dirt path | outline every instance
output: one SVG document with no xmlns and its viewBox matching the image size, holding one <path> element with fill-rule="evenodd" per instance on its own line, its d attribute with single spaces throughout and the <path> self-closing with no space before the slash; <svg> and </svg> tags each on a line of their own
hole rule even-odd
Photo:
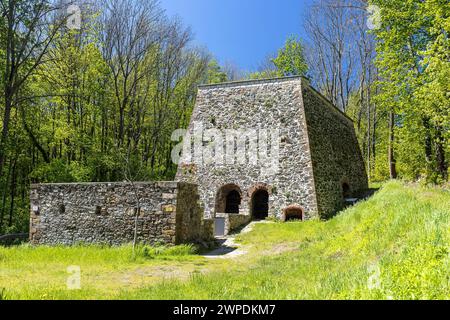
<svg viewBox="0 0 450 320">
<path fill-rule="evenodd" d="M 240 244 L 236 243 L 236 237 L 240 235 L 240 234 L 244 234 L 252 231 L 256 224 L 271 223 L 264 221 L 257 222 L 252 222 L 242 230 L 239 234 L 235 234 L 219 239 L 219 240 L 223 241 L 220 247 L 202 256 L 209 259 L 230 259 L 246 255 L 248 251 L 245 247 Z"/>
</svg>

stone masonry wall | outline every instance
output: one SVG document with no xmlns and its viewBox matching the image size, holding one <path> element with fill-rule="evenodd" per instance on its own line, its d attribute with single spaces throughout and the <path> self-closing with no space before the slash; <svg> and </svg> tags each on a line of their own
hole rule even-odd
<svg viewBox="0 0 450 320">
<path fill-rule="evenodd" d="M 91 184 L 55 184 L 33 185 L 31 189 L 31 212 L 30 239 L 33 244 L 58 245 L 72 245 L 77 243 L 119 245 L 132 242 L 134 235 L 135 215 L 137 206 L 134 188 L 128 183 L 93 183 Z M 136 183 L 135 187 L 140 201 L 140 214 L 138 220 L 138 241 L 147 244 L 178 244 L 213 236 L 204 232 L 203 211 L 198 202 L 198 194 L 197 187 L 186 183 L 166 182 L 156 182 L 154 183 Z"/>
<path fill-rule="evenodd" d="M 194 134 L 194 122 L 201 123 L 205 129 L 215 128 L 222 132 L 228 129 L 255 130 L 262 129 L 280 129 L 280 153 L 279 172 L 273 175 L 265 175 L 262 169 L 266 165 L 259 160 L 258 165 L 240 164 L 223 164 L 189 163 L 184 155 L 178 170 L 177 180 L 198 184 L 202 203 L 207 217 L 214 217 L 216 200 L 218 196 L 218 191 L 225 185 L 236 185 L 242 197 L 242 203 L 240 209 L 241 214 L 250 214 L 252 194 L 260 189 L 266 189 L 270 193 L 269 208 L 269 214 L 273 217 L 281 217 L 283 209 L 290 205 L 296 204 L 305 209 L 305 219 L 317 216 L 317 206 L 315 196 L 311 157 L 309 151 L 304 112 L 302 106 L 302 85 L 301 78 L 287 78 L 272 80 L 224 84 L 200 87 L 197 99 L 197 104 L 192 117 L 189 133 Z"/>
<path fill-rule="evenodd" d="M 328 217 L 343 207 L 344 202 L 342 184 L 347 183 L 353 195 L 368 188 L 368 182 L 363 159 L 360 150 L 352 121 L 312 88 L 305 85 L 303 91 L 303 98 L 307 122 L 314 172 L 315 186 L 319 211 L 324 219 Z"/>
<path fill-rule="evenodd" d="M 176 233 L 178 237 L 178 242 L 196 242 L 200 240 L 204 240 L 207 241 L 213 239 L 214 232 L 211 228 L 212 221 L 204 219 L 204 208 L 198 204 L 200 199 L 198 192 L 198 187 L 195 185 L 184 183 L 180 183 L 178 188 L 177 197 L 177 205 L 176 210 L 177 214 L 176 227 Z"/>
</svg>

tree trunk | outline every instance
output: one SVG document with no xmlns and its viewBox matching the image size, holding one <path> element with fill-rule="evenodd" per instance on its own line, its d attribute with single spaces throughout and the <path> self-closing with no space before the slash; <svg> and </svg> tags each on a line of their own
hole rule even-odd
<svg viewBox="0 0 450 320">
<path fill-rule="evenodd" d="M 376 136 L 377 132 L 377 124 L 378 120 L 377 115 L 377 106 L 378 105 L 374 104 L 373 117 L 373 121 L 372 140 L 372 151 L 373 163 L 376 164 L 377 157 L 376 154 L 377 146 L 376 148 L 377 138 Z"/>
<path fill-rule="evenodd" d="M 432 140 L 431 129 L 430 120 L 427 118 L 423 118 L 422 120 L 425 131 L 425 158 L 428 166 L 432 163 L 433 159 L 433 144 Z"/>
<path fill-rule="evenodd" d="M 11 114 L 12 104 L 12 99 L 7 92 L 9 91 L 7 87 L 6 89 L 5 102 L 5 107 L 3 121 L 3 126 L 2 133 L 0 139 L 0 174 L 2 174 L 5 160 L 6 153 L 5 150 L 7 139 L 9 131 L 9 126 Z"/>
<path fill-rule="evenodd" d="M 16 170 L 17 160 L 15 160 L 13 165 L 12 172 L 11 182 L 10 199 L 9 221 L 8 226 L 11 227 L 12 227 L 13 223 L 14 205 L 16 188 L 16 183 L 17 179 L 16 174 Z"/>
<path fill-rule="evenodd" d="M 20 105 L 19 108 L 21 115 L 23 127 L 24 129 L 27 133 L 34 147 L 36 147 L 41 154 L 43 158 L 46 163 L 51 163 L 50 158 L 51 154 L 45 150 L 39 142 L 38 140 L 33 133 L 31 129 L 28 125 L 26 121 L 25 109 L 24 109 L 22 105 Z M 55 153 L 56 155 L 56 150 Z"/>
<path fill-rule="evenodd" d="M 436 155 L 437 167 L 437 171 L 443 180 L 443 181 L 447 181 L 448 179 L 448 163 L 446 159 L 445 148 L 445 140 L 443 136 L 442 135 L 442 128 L 437 128 L 436 139 Z"/>
<path fill-rule="evenodd" d="M 4 183 L 3 193 L 2 200 L 2 204 L 0 212 L 0 232 L 1 232 L 3 224 L 4 216 L 5 216 L 6 204 L 8 193 L 8 187 L 11 174 L 12 165 L 10 164 L 9 166 L 8 173 L 6 177 L 6 179 Z"/>
<path fill-rule="evenodd" d="M 371 163 L 372 137 L 372 126 L 371 122 L 372 118 L 371 112 L 370 95 L 370 87 L 367 94 L 367 173 L 370 181 L 372 175 L 371 172 Z"/>
<path fill-rule="evenodd" d="M 393 179 L 397 179 L 397 176 L 396 163 L 394 151 L 395 133 L 395 116 L 394 112 L 390 112 L 389 117 L 389 160 L 390 178 Z"/>
</svg>

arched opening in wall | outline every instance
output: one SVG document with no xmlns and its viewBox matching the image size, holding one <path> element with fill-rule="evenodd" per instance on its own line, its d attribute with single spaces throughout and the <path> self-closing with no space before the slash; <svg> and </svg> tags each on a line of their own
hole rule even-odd
<svg viewBox="0 0 450 320">
<path fill-rule="evenodd" d="M 215 211 L 217 215 L 217 213 L 240 214 L 240 208 L 242 200 L 242 195 L 241 197 L 242 192 L 238 186 L 233 184 L 229 184 L 224 186 L 220 188 L 217 194 L 216 200 Z"/>
<path fill-rule="evenodd" d="M 240 210 L 239 209 L 241 202 L 241 198 L 240 193 L 235 190 L 231 190 L 233 191 L 229 192 L 226 198 L 226 206 L 225 213 L 235 214 L 239 214 Z"/>
<path fill-rule="evenodd" d="M 351 193 L 351 189 L 349 184 L 344 182 L 342 185 L 343 198 L 346 199 L 350 198 L 352 194 Z"/>
<path fill-rule="evenodd" d="M 292 221 L 303 221 L 303 210 L 301 207 L 297 206 L 290 206 L 285 209 L 284 210 L 283 215 L 283 219 L 285 222 Z"/>
<path fill-rule="evenodd" d="M 262 190 L 258 190 L 253 194 L 252 199 L 252 215 L 253 219 L 258 220 L 263 220 L 267 218 L 269 214 L 269 194 L 267 190 L 261 189 Z"/>
</svg>

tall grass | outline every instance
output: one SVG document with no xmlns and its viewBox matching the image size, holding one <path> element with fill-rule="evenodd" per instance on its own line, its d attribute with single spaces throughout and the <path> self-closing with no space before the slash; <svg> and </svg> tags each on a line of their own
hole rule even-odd
<svg viewBox="0 0 450 320">
<path fill-rule="evenodd" d="M 69 247 L 65 246 L 32 246 L 28 244 L 24 244 L 16 247 L 0 247 L 0 261 L 2 264 L 24 264 L 28 263 L 32 264 L 41 263 L 67 262 L 86 263 L 109 263 L 113 262 L 119 264 L 133 262 L 143 262 L 150 259 L 174 259 L 178 257 L 193 255 L 196 253 L 196 248 L 191 245 L 184 245 L 171 247 L 159 246 L 154 247 L 141 245 L 136 246 L 136 254 L 133 254 L 133 249 L 132 245 L 113 247 L 102 245 L 78 245 Z"/>
<path fill-rule="evenodd" d="M 71 299 L 112 298 L 120 287 L 135 287 L 143 283 L 150 283 L 156 280 L 146 274 L 145 270 L 139 271 L 143 268 L 149 268 L 148 272 L 152 271 L 152 268 L 175 264 L 180 262 L 191 263 L 198 260 L 195 247 L 188 245 L 169 247 L 163 247 L 137 246 L 135 252 L 132 245 L 116 247 L 100 246 L 85 246 L 81 245 L 70 247 L 58 246 L 54 247 L 22 245 L 15 247 L 0 247 L 0 298 L 7 299 Z M 80 267 L 82 279 L 82 290 L 72 291 L 67 289 L 67 280 L 70 275 L 68 269 L 72 266 Z"/>
<path fill-rule="evenodd" d="M 134 292 L 123 292 L 121 298 L 162 299 L 446 299 L 450 298 L 450 193 L 444 190 L 406 187 L 398 182 L 391 182 L 372 198 L 348 210 L 326 223 L 315 221 L 305 223 L 267 224 L 260 225 L 251 233 L 243 235 L 240 239 L 243 244 L 254 245 L 253 254 L 266 253 L 260 258 L 237 270 L 194 277 L 188 282 L 173 281 Z M 277 255 L 275 249 L 284 247 L 289 251 Z"/>
</svg>

